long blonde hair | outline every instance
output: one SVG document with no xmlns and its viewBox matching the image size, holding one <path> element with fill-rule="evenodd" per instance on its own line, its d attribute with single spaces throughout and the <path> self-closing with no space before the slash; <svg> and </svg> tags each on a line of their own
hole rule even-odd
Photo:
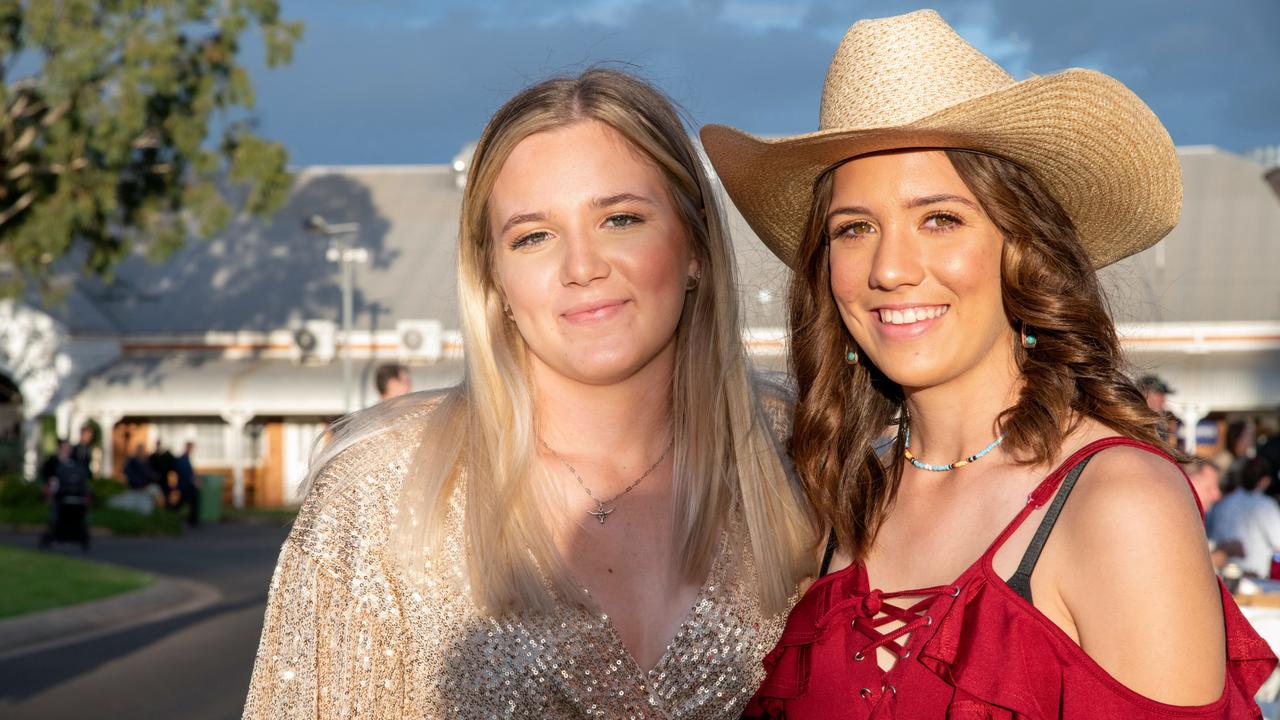
<svg viewBox="0 0 1280 720">
<path fill-rule="evenodd" d="M 514 609 L 548 610 L 556 602 L 548 583 L 561 600 L 580 602 L 581 592 L 572 582 L 545 522 L 547 482 L 539 482 L 533 394 L 525 368 L 526 347 L 514 323 L 507 321 L 493 268 L 494 248 L 488 217 L 488 200 L 501 167 L 516 145 L 532 134 L 595 119 L 612 127 L 656 164 L 700 264 L 702 279 L 696 291 L 688 294 L 677 330 L 675 370 L 672 385 L 675 561 L 686 576 L 699 582 L 708 572 L 730 513 L 740 508 L 759 579 L 759 597 L 767 612 L 783 611 L 798 582 L 813 570 L 814 524 L 799 487 L 788 476 L 749 378 L 739 324 L 734 267 L 725 222 L 704 166 L 670 101 L 646 82 L 620 71 L 593 68 L 578 76 L 549 79 L 521 91 L 495 113 L 476 146 L 462 202 L 458 262 L 459 309 L 466 353 L 464 383 L 432 401 L 436 407 L 420 419 L 423 438 L 403 486 L 396 528 L 397 555 L 409 577 L 415 576 L 444 540 L 442 529 L 455 491 L 461 488 L 467 573 L 475 605 L 491 613 Z M 353 423 L 323 453 L 320 461 L 393 424 L 422 401 L 403 401 Z"/>
</svg>

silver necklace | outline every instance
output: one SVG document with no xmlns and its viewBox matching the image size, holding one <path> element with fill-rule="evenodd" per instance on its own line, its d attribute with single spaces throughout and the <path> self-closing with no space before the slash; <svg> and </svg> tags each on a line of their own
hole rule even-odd
<svg viewBox="0 0 1280 720">
<path fill-rule="evenodd" d="M 615 503 L 633 489 L 653 472 L 665 459 L 674 445 L 674 434 L 660 457 L 637 478 L 621 491 L 607 500 L 602 501 L 594 495 L 574 466 L 550 446 L 545 440 L 540 438 L 542 446 L 555 457 L 566 467 L 589 497 L 596 503 L 597 509 L 586 511 L 598 520 L 600 524 L 604 524 L 611 513 L 616 509 Z"/>
</svg>

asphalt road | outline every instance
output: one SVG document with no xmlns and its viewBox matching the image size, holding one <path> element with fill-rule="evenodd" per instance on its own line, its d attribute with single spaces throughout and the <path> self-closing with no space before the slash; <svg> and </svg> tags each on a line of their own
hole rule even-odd
<svg viewBox="0 0 1280 720">
<path fill-rule="evenodd" d="M 221 720 L 239 719 L 262 624 L 268 586 L 276 556 L 288 530 L 282 528 L 244 525 L 222 525 L 190 531 L 180 538 L 96 538 L 91 558 L 207 583 L 219 589 L 223 598 L 212 606 L 196 612 L 122 630 L 88 640 L 0 662 L 0 718 L 7 720 L 88 720 L 98 718 Z M 0 533 L 0 543 L 34 548 L 35 536 Z M 80 550 L 67 546 L 65 553 L 78 557 Z"/>
</svg>

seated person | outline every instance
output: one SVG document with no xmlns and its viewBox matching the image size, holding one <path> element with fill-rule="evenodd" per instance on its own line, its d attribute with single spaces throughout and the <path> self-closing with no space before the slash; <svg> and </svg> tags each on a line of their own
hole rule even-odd
<svg viewBox="0 0 1280 720">
<path fill-rule="evenodd" d="M 1227 495 L 1215 505 L 1210 538 L 1219 543 L 1234 539 L 1240 541 L 1244 555 L 1238 563 L 1246 573 L 1265 578 L 1270 576 L 1271 557 L 1280 547 L 1280 503 L 1265 493 L 1274 478 L 1274 470 L 1264 458 L 1253 458 L 1245 463 L 1239 476 L 1240 488 Z"/>
</svg>

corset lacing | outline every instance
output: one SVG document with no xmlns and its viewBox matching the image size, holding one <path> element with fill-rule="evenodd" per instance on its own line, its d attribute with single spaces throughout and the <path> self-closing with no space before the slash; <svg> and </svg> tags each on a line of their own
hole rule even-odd
<svg viewBox="0 0 1280 720">
<path fill-rule="evenodd" d="M 933 623 L 933 617 L 925 612 L 939 595 L 958 597 L 960 589 L 958 585 L 950 584 L 887 593 L 875 588 L 864 595 L 852 597 L 833 605 L 819 620 L 816 628 L 819 634 L 830 624 L 847 620 L 851 615 L 853 628 L 871 641 L 856 651 L 852 659 L 857 663 L 869 658 L 873 663 L 875 651 L 883 646 L 899 660 L 910 657 L 910 651 L 899 639 Z M 882 677 L 881 689 L 862 688 L 859 696 L 874 702 L 886 691 L 896 696 L 896 688 L 887 680 L 888 673 L 878 666 Z M 918 601 L 904 608 L 885 602 L 893 598 L 919 597 Z M 904 624 L 883 634 L 878 628 L 896 621 Z"/>
</svg>

